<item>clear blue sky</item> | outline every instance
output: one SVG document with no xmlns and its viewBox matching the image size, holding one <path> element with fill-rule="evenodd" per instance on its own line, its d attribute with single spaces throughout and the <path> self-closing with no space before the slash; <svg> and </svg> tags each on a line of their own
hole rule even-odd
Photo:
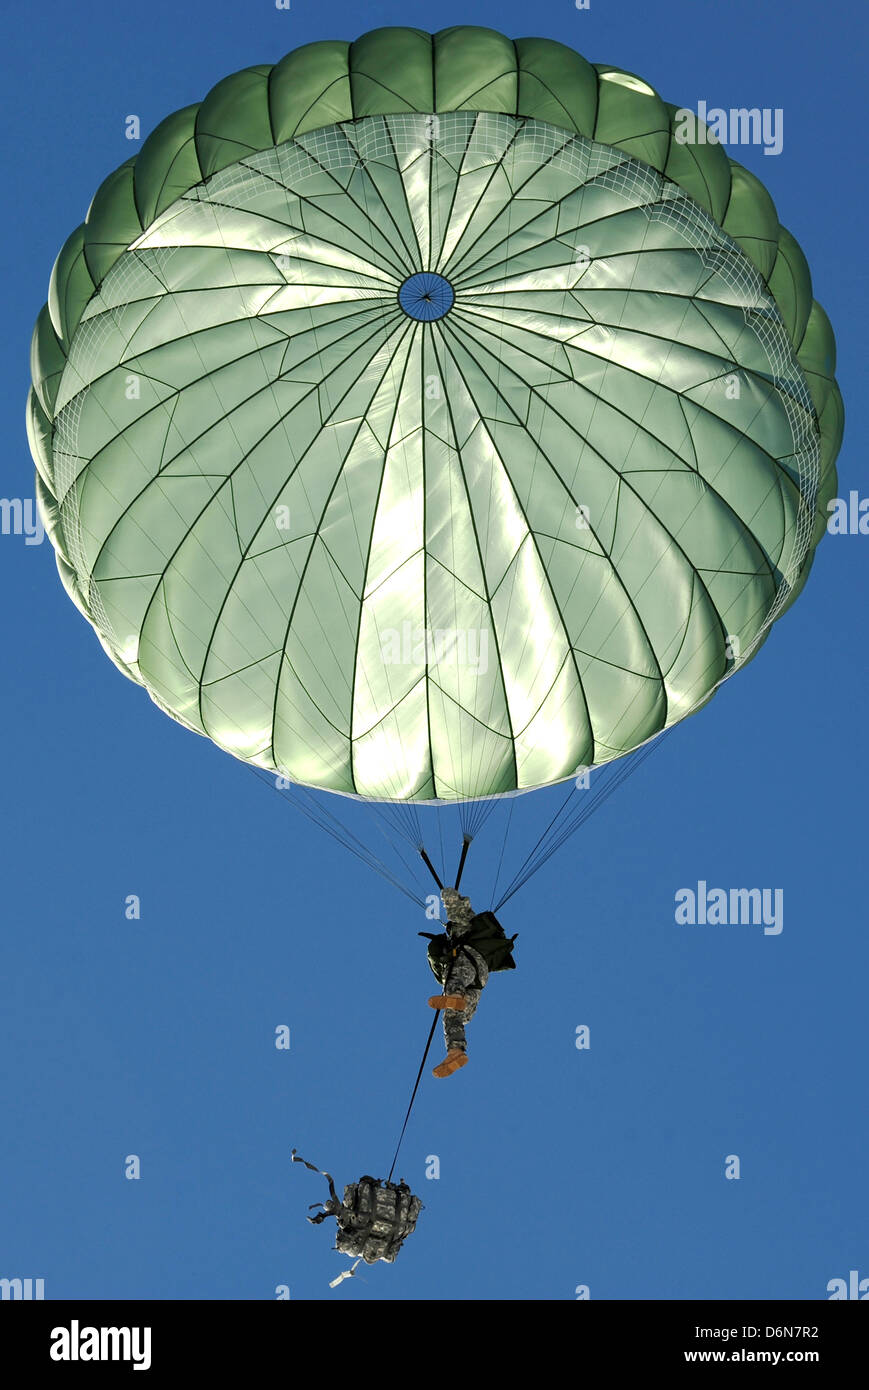
<svg viewBox="0 0 869 1390">
<path fill-rule="evenodd" d="M 596 1298 L 824 1298 L 828 1279 L 868 1267 L 866 1144 L 866 586 L 869 537 L 826 538 L 806 591 L 753 664 L 680 729 L 510 906 L 504 924 L 520 932 L 518 972 L 493 979 L 470 1033 L 472 1064 L 449 1082 L 424 1081 L 399 1168 L 427 1203 L 417 1231 L 394 1268 L 378 1266 L 330 1294 L 326 1282 L 345 1266 L 326 1231 L 304 1224 L 321 1180 L 288 1162 L 292 1145 L 345 1180 L 387 1168 L 427 1030 L 432 983 L 418 937 L 423 914 L 259 784 L 253 773 L 170 721 L 116 672 L 60 587 L 50 547 L 3 535 L 4 908 L 0 1018 L 3 1051 L 0 1276 L 45 1277 L 47 1297 L 268 1299 L 285 1282 L 296 1299 L 571 1299 L 580 1283 Z M 852 4 L 606 0 L 581 13 L 570 3 L 316 5 L 294 0 L 290 12 L 224 0 L 191 7 L 153 0 L 143 9 L 47 3 L 6 10 L 6 164 L 3 496 L 33 496 L 23 417 L 30 334 L 56 253 L 104 176 L 130 155 L 122 119 L 137 112 L 145 132 L 238 67 L 276 60 L 297 44 L 399 22 L 433 30 L 464 21 L 552 37 L 647 77 L 668 101 L 784 108 L 784 153 L 736 152 L 770 187 L 782 220 L 800 239 L 839 342 L 839 375 L 848 414 L 839 490 L 866 493 L 865 40 Z M 675 926 L 674 893 L 697 883 L 784 888 L 784 932 Z M 498 852 L 495 839 L 481 841 L 465 883 L 482 907 Z M 521 824 L 544 820 L 545 798 L 516 810 Z M 725 1155 L 741 1156 L 741 1180 L 724 1181 Z M 290 1052 L 274 1050 L 275 1026 L 291 1026 Z M 142 1180 L 125 1180 L 124 1157 L 141 1156 Z M 141 895 L 141 921 L 125 920 L 124 899 Z M 591 1050 L 575 1050 L 577 1025 L 591 1026 Z M 430 1154 L 440 1156 L 441 1179 L 424 1178 Z"/>
</svg>

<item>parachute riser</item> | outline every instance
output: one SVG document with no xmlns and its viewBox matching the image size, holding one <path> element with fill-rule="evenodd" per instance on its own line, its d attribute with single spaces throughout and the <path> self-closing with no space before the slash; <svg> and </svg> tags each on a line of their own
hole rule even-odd
<svg viewBox="0 0 869 1390">
<path fill-rule="evenodd" d="M 463 838 L 463 844 L 458 868 L 455 881 L 455 890 L 458 891 L 471 841 L 471 837 L 466 834 Z"/>
<path fill-rule="evenodd" d="M 443 887 L 443 884 L 434 867 L 427 853 L 424 848 L 420 848 L 419 852 L 422 859 L 431 873 L 440 891 Z"/>
</svg>

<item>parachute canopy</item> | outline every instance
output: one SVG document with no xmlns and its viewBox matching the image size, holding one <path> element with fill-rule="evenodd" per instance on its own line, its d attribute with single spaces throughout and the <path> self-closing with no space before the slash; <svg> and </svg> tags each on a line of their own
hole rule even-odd
<svg viewBox="0 0 869 1390">
<path fill-rule="evenodd" d="M 378 29 L 353 43 L 321 42 L 224 79 L 201 103 L 174 113 L 98 190 L 85 221 L 62 247 L 34 336 L 28 418 L 40 503 L 66 588 L 117 665 L 173 717 L 242 759 L 311 786 L 366 797 L 421 802 L 489 797 L 548 784 L 624 755 L 699 708 L 750 657 L 803 585 L 824 526 L 843 423 L 831 328 L 812 294 L 808 265 L 761 184 L 710 138 L 677 139 L 676 113 L 642 80 L 545 39 L 509 40 L 489 29 L 455 28 L 433 36 L 414 29 Z"/>
</svg>

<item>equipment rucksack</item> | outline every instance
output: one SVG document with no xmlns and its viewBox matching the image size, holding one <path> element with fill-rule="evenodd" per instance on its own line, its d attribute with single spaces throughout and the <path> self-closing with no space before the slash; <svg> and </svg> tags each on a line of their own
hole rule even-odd
<svg viewBox="0 0 869 1390">
<path fill-rule="evenodd" d="M 393 1262 L 406 1238 L 414 1231 L 417 1219 L 423 1205 L 420 1199 L 412 1194 L 406 1183 L 396 1184 L 365 1176 L 356 1183 L 345 1186 L 342 1209 L 338 1217 L 338 1228 L 335 1250 L 372 1264 L 379 1260 Z"/>
<path fill-rule="evenodd" d="M 482 911 L 473 918 L 470 931 L 464 939 L 483 955 L 491 972 L 515 968 L 515 962 L 512 957 L 513 948 L 518 932 L 508 938 L 494 913 L 490 911 Z"/>
</svg>

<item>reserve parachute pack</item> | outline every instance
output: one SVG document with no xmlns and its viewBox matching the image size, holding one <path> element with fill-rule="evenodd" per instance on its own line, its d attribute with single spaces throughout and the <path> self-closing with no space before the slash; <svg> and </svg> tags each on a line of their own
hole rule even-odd
<svg viewBox="0 0 869 1390">
<path fill-rule="evenodd" d="M 512 952 L 518 933 L 508 938 L 493 911 L 485 911 L 474 915 L 468 930 L 461 938 L 460 945 L 471 945 L 485 960 L 490 972 L 495 972 L 515 968 Z M 443 983 L 455 947 L 447 934 L 418 933 L 429 940 L 427 955 L 430 967 L 438 980 Z"/>
</svg>

